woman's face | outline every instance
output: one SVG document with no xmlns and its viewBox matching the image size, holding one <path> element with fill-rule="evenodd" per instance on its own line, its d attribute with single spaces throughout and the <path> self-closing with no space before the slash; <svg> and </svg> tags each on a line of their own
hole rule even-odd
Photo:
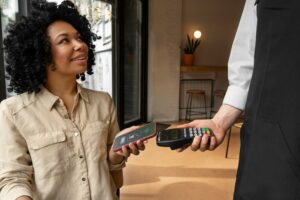
<svg viewBox="0 0 300 200">
<path fill-rule="evenodd" d="M 82 40 L 79 32 L 70 24 L 66 22 L 62 21 L 57 21 L 51 24 L 50 24 L 47 30 L 48 36 L 50 41 L 52 57 L 52 62 L 49 67 L 48 71 L 52 74 L 71 76 L 75 76 L 86 71 L 87 67 L 88 55 L 88 47 L 86 43 Z"/>
</svg>

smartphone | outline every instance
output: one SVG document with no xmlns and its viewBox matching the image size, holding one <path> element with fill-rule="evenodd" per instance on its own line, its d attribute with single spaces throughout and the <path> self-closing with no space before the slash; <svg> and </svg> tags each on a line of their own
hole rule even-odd
<svg viewBox="0 0 300 200">
<path fill-rule="evenodd" d="M 117 151 L 121 149 L 123 145 L 129 146 L 129 143 L 134 143 L 138 141 L 139 140 L 143 141 L 150 138 L 155 136 L 157 131 L 156 130 L 156 123 L 152 122 L 151 122 L 135 130 L 125 134 L 119 136 L 115 138 L 113 146 L 113 151 Z"/>
</svg>

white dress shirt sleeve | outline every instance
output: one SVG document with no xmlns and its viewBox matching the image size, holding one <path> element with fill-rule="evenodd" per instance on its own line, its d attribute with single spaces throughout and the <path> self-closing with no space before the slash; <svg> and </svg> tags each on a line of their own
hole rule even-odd
<svg viewBox="0 0 300 200">
<path fill-rule="evenodd" d="M 257 20 L 256 11 L 255 0 L 246 0 L 245 6 L 242 14 L 232 47 L 231 52 L 229 59 L 228 66 L 228 72 L 229 86 L 223 101 L 223 104 L 227 104 L 239 109 L 244 110 L 247 98 L 250 82 L 251 81 L 254 63 L 254 55 L 256 36 L 256 32 Z"/>
</svg>

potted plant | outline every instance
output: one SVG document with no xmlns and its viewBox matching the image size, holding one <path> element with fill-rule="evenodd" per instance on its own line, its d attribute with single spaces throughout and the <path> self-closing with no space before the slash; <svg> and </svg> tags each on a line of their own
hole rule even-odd
<svg viewBox="0 0 300 200">
<path fill-rule="evenodd" d="M 198 38 L 194 40 L 192 37 L 192 40 L 188 34 L 187 35 L 187 43 L 184 49 L 183 62 L 184 65 L 188 66 L 193 65 L 194 55 L 195 50 L 196 50 L 199 45 L 201 41 L 199 38 Z"/>
</svg>

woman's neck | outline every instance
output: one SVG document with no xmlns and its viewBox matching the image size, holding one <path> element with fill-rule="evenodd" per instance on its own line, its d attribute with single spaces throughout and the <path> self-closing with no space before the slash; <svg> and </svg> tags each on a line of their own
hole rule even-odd
<svg viewBox="0 0 300 200">
<path fill-rule="evenodd" d="M 48 80 L 45 86 L 51 93 L 59 97 L 63 102 L 65 107 L 66 107 L 69 117 L 72 118 L 74 109 L 75 107 L 75 101 L 74 97 L 76 96 L 77 92 L 77 85 L 76 80 L 75 78 L 67 80 L 69 79 L 66 78 L 64 79 L 60 79 L 55 81 L 51 80 Z"/>
<path fill-rule="evenodd" d="M 47 83 L 45 85 L 46 88 L 53 94 L 63 99 L 66 97 L 75 96 L 77 92 L 77 83 L 75 78 L 66 78 L 57 80 L 54 80 L 48 77 Z"/>
</svg>

